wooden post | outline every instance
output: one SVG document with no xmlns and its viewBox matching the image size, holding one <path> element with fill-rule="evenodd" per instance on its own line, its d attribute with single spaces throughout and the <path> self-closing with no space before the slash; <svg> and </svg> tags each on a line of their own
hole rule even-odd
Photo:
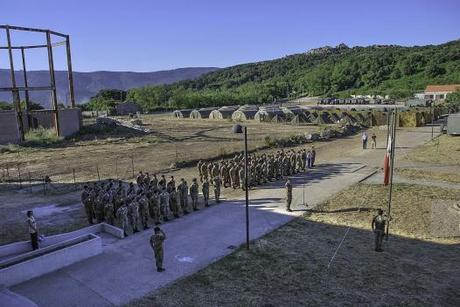
<svg viewBox="0 0 460 307">
<path fill-rule="evenodd" d="M 20 166 L 18 163 L 17 168 L 18 172 L 19 184 L 21 190 L 22 188 L 22 180 L 20 168 Z"/>
<path fill-rule="evenodd" d="M 12 90 L 13 102 L 15 106 L 15 109 L 17 113 L 17 118 L 20 136 L 20 140 L 24 142 L 24 131 L 20 101 L 19 91 L 17 88 L 14 68 L 14 64 L 13 57 L 11 41 L 10 30 L 8 26 L 6 26 L 6 33 L 8 50 L 10 65 L 10 73 L 12 84 Z"/>
<path fill-rule="evenodd" d="M 55 127 L 57 136 L 60 136 L 60 128 L 58 112 L 58 108 L 57 95 L 55 77 L 53 51 L 51 43 L 51 34 L 49 30 L 47 30 L 46 33 L 47 44 L 48 54 L 49 69 L 50 77 L 50 85 L 52 89 L 51 92 L 51 96 L 55 123 Z"/>
<path fill-rule="evenodd" d="M 100 178 L 100 174 L 98 165 L 96 165 L 98 180 L 98 181 L 102 180 Z"/>
<path fill-rule="evenodd" d="M 31 181 L 31 175 L 29 170 L 28 173 L 28 179 L 29 183 L 30 191 L 33 192 L 33 189 Z"/>
<path fill-rule="evenodd" d="M 75 108 L 75 97 L 73 79 L 72 61 L 71 58 L 70 38 L 69 34 L 66 37 L 66 48 L 67 60 L 68 74 L 69 92 L 71 104 L 71 108 Z"/>
<path fill-rule="evenodd" d="M 75 170 L 73 167 L 72 171 L 73 175 L 73 181 L 74 185 L 76 185 L 76 181 Z"/>
<path fill-rule="evenodd" d="M 134 180 L 135 176 L 134 165 L 134 160 L 132 155 L 131 157 L 132 171 L 132 177 Z"/>
<path fill-rule="evenodd" d="M 118 174 L 118 156 L 115 161 L 115 165 L 116 177 L 117 181 L 119 179 Z"/>
</svg>

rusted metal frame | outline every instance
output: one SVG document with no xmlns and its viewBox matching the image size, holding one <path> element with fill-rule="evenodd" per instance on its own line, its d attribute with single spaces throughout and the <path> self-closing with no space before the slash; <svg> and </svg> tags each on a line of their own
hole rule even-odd
<svg viewBox="0 0 460 307">
<path fill-rule="evenodd" d="M 69 92 L 71 104 L 71 108 L 75 108 L 75 96 L 73 80 L 73 73 L 71 55 L 70 41 L 70 37 L 68 34 L 66 37 L 66 45 L 67 63 Z"/>
<path fill-rule="evenodd" d="M 25 52 L 24 48 L 21 48 L 22 65 L 23 71 L 23 75 L 25 91 L 25 107 L 27 119 L 28 127 L 29 130 L 31 127 L 30 108 L 30 103 L 28 85 L 27 73 L 25 57 Z"/>
<path fill-rule="evenodd" d="M 24 129 L 23 125 L 21 108 L 20 103 L 20 99 L 19 92 L 17 88 L 15 74 L 14 66 L 13 55 L 11 47 L 11 41 L 10 30 L 7 26 L 5 29 L 6 33 L 8 50 L 10 65 L 10 72 L 12 84 L 12 89 L 11 89 L 13 101 L 17 115 L 17 118 L 20 136 L 20 140 L 23 141 L 24 139 Z"/>
<path fill-rule="evenodd" d="M 50 86 L 52 87 L 51 91 L 53 110 L 55 122 L 56 133 L 59 137 L 60 135 L 60 129 L 58 111 L 57 93 L 56 88 L 55 75 L 54 66 L 53 51 L 51 43 L 51 31 L 46 31 L 46 36 L 48 52 L 49 71 L 50 75 Z"/>
<path fill-rule="evenodd" d="M 8 28 L 12 30 L 27 31 L 35 32 L 48 33 L 65 38 L 66 36 L 66 35 L 61 33 L 49 30 L 33 28 L 29 28 L 17 26 L 4 25 L 0 25 L 0 29 L 3 28 L 5 29 Z"/>
<path fill-rule="evenodd" d="M 6 91 L 10 92 L 14 89 L 16 89 L 19 91 L 38 91 L 49 90 L 53 90 L 54 88 L 50 86 L 41 86 L 29 87 L 17 86 L 16 88 L 10 87 L 4 87 L 0 88 L 0 92 L 6 92 Z"/>
</svg>

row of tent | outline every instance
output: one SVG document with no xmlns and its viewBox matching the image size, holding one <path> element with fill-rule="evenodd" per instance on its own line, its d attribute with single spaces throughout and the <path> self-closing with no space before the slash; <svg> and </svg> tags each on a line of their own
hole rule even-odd
<svg viewBox="0 0 460 307">
<path fill-rule="evenodd" d="M 376 99 L 354 98 L 347 98 L 343 99 L 337 98 L 323 98 L 317 103 L 324 105 L 324 104 L 335 105 L 352 104 L 350 105 L 363 104 L 367 105 L 370 104 L 386 104 L 391 105 L 395 104 L 395 101 L 386 99 Z"/>
<path fill-rule="evenodd" d="M 359 123 L 366 125 L 370 125 L 370 114 L 365 112 L 346 112 L 344 111 L 338 112 L 319 110 L 307 110 L 297 106 L 277 106 L 279 105 L 257 107 L 253 105 L 244 105 L 242 106 L 226 106 L 219 108 L 210 108 L 177 110 L 173 112 L 173 116 L 177 118 L 206 119 L 230 119 L 234 121 L 239 121 L 254 120 L 264 122 L 288 123 L 297 125 L 304 123 L 319 124 L 348 123 L 352 124 Z"/>
</svg>

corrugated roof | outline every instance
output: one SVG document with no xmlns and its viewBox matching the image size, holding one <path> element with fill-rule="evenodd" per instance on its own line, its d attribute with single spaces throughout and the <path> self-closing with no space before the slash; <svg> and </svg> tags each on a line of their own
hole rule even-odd
<svg viewBox="0 0 460 307">
<path fill-rule="evenodd" d="M 427 85 L 425 92 L 453 92 L 460 88 L 460 84 L 452 84 L 448 85 Z"/>
</svg>

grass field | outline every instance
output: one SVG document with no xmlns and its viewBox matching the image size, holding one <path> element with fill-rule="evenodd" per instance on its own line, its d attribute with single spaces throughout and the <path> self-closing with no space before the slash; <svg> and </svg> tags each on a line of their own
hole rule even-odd
<svg viewBox="0 0 460 307">
<path fill-rule="evenodd" d="M 404 160 L 414 162 L 425 162 L 431 164 L 456 165 L 460 165 L 460 138 L 458 137 L 446 135 L 441 135 L 440 137 L 420 147 L 416 150 L 412 151 Z"/>
<path fill-rule="evenodd" d="M 296 219 L 275 231 L 254 242 L 249 252 L 241 249 L 198 272 L 139 300 L 131 302 L 128 306 L 322 306 L 366 305 L 379 306 L 399 305 L 410 306 L 430 305 L 458 306 L 460 299 L 457 292 L 457 286 L 460 281 L 460 270 L 458 266 L 458 255 L 460 248 L 460 238 L 422 240 L 429 237 L 430 211 L 432 201 L 439 199 L 460 199 L 460 191 L 433 188 L 427 191 L 421 186 L 396 184 L 391 226 L 391 235 L 388 242 L 384 242 L 385 253 L 374 253 L 373 248 L 373 234 L 369 231 L 371 218 L 376 208 L 385 206 L 386 190 L 380 187 L 358 184 L 340 193 L 312 213 Z M 331 259 L 345 234 L 347 235 L 333 261 Z"/>
</svg>

